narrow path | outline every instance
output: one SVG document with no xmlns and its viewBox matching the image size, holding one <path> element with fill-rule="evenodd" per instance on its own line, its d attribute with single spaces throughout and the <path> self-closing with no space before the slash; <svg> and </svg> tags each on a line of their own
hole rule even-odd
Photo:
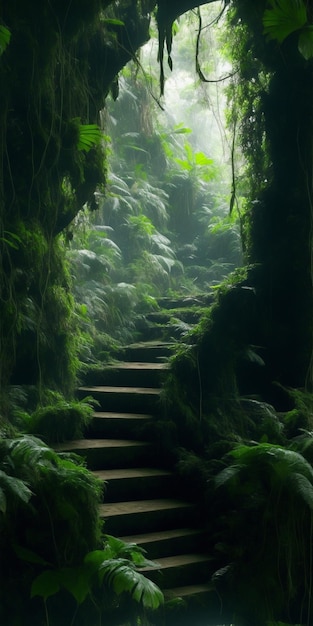
<svg viewBox="0 0 313 626">
<path fill-rule="evenodd" d="M 195 503 L 180 498 L 181 490 L 178 477 L 164 468 L 156 456 L 153 444 L 146 439 L 147 427 L 161 413 L 160 396 L 163 381 L 168 367 L 167 359 L 172 349 L 172 343 L 155 340 L 138 342 L 125 350 L 127 360 L 104 368 L 103 372 L 93 385 L 85 385 L 79 389 L 79 397 L 92 396 L 99 402 L 99 409 L 95 413 L 91 427 L 85 439 L 59 445 L 57 449 L 72 451 L 86 457 L 88 468 L 105 482 L 104 500 L 99 512 L 104 524 L 104 533 L 116 535 L 127 542 L 135 542 L 147 551 L 147 558 L 155 560 L 158 566 L 144 568 L 143 573 L 161 587 L 167 600 L 182 597 L 186 604 L 177 614 L 161 615 L 162 626 L 173 626 L 187 624 L 206 626 L 207 605 L 213 603 L 215 614 L 218 603 L 210 587 L 211 558 L 203 552 L 205 533 L 199 522 Z"/>
</svg>

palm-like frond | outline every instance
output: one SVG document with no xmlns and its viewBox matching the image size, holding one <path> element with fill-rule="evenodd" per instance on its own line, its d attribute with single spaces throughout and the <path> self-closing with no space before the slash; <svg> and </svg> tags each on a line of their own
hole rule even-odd
<svg viewBox="0 0 313 626">
<path fill-rule="evenodd" d="M 78 150 L 88 152 L 91 148 L 100 143 L 102 136 L 100 128 L 95 123 L 90 125 L 79 125 L 79 137 L 77 146 Z"/>
<path fill-rule="evenodd" d="M 58 458 L 57 454 L 42 441 L 35 436 L 27 435 L 23 435 L 21 436 L 7 441 L 7 447 L 15 469 L 17 471 L 25 472 L 29 475 L 33 472 L 37 473 L 39 468 L 45 465 L 57 464 Z"/>
<path fill-rule="evenodd" d="M 265 484 L 269 485 L 273 495 L 283 489 L 288 497 L 295 494 L 301 498 L 306 505 L 313 509 L 313 469 L 310 463 L 298 452 L 268 443 L 262 443 L 255 445 L 238 445 L 229 454 L 235 459 L 235 463 L 224 469 L 215 479 L 217 487 L 227 486 L 232 490 L 248 494 L 257 489 L 263 490 Z"/>
<path fill-rule="evenodd" d="M 307 14 L 306 7 L 303 0 L 270 0 L 271 7 L 273 8 L 265 10 L 263 18 L 264 33 L 271 39 L 276 39 L 280 44 L 292 33 L 302 28 L 307 22 Z"/>
<path fill-rule="evenodd" d="M 18 501 L 21 501 L 27 504 L 32 496 L 32 492 L 24 481 L 18 478 L 9 475 L 1 469 L 0 472 L 0 512 L 5 514 L 7 510 L 7 504 L 8 498 L 12 499 L 12 497 Z"/>
</svg>

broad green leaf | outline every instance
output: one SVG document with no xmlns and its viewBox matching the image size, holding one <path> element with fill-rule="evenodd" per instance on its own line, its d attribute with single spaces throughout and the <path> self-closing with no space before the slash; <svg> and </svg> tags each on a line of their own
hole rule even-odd
<svg viewBox="0 0 313 626">
<path fill-rule="evenodd" d="M 181 168 L 187 171 L 191 171 L 193 168 L 193 166 L 186 160 L 184 160 L 176 158 L 174 159 L 177 164 L 181 166 Z"/>
<path fill-rule="evenodd" d="M 187 158 L 190 163 L 193 163 L 194 159 L 194 155 L 192 147 L 190 144 L 191 143 L 186 142 L 184 146 L 185 151 Z"/>
<path fill-rule="evenodd" d="M 178 124 L 178 125 L 174 127 L 173 134 L 190 134 L 192 133 L 192 129 L 189 128 L 182 125 L 183 124 Z"/>
<path fill-rule="evenodd" d="M 87 554 L 84 559 L 84 563 L 91 569 L 95 571 L 99 570 L 100 567 L 107 558 L 106 554 L 104 550 L 96 550 L 88 553 Z"/>
<path fill-rule="evenodd" d="M 142 603 L 145 608 L 154 609 L 158 608 L 164 601 L 164 597 L 162 591 L 151 581 L 142 574 L 129 565 L 131 564 L 122 559 L 115 559 L 115 560 L 104 562 L 102 566 L 102 577 L 113 589 L 117 595 L 126 592 L 130 593 L 133 599 L 139 603 Z"/>
<path fill-rule="evenodd" d="M 90 572 L 88 572 L 86 568 L 82 567 L 78 568 L 62 568 L 57 572 L 59 581 L 62 586 L 63 587 L 68 590 L 75 599 L 78 604 L 82 604 L 90 592 L 90 586 L 89 582 L 90 578 Z"/>
<path fill-rule="evenodd" d="M 125 24 L 122 20 L 106 18 L 102 20 L 101 19 L 102 23 L 111 25 L 124 26 L 125 26 Z"/>
<path fill-rule="evenodd" d="M 313 512 L 313 486 L 311 482 L 307 478 L 307 477 L 299 473 L 295 472 L 291 474 L 291 480 L 296 489 L 297 492 L 306 503 Z"/>
<path fill-rule="evenodd" d="M 298 43 L 298 47 L 299 51 L 304 58 L 306 60 L 310 60 L 308 59 L 313 58 L 313 29 L 312 27 L 308 27 L 300 33 Z"/>
<path fill-rule="evenodd" d="M 209 158 L 202 152 L 199 152 L 195 153 L 195 164 L 199 166 L 206 166 L 211 165 L 213 164 L 213 160 Z"/>
<path fill-rule="evenodd" d="M 6 49 L 10 42 L 11 37 L 11 33 L 7 28 L 2 25 L 0 25 L 0 57 Z"/>
<path fill-rule="evenodd" d="M 222 486 L 229 482 L 238 477 L 240 470 L 243 466 L 234 464 L 228 467 L 227 467 L 218 474 L 215 478 L 215 484 L 217 488 Z"/>
<path fill-rule="evenodd" d="M 60 589 L 60 585 L 58 576 L 58 572 L 50 570 L 46 570 L 39 575 L 33 582 L 31 588 L 31 598 L 38 596 L 42 597 L 45 601 L 49 597 L 55 595 Z"/>
<path fill-rule="evenodd" d="M 0 483 L 7 493 L 10 492 L 16 496 L 19 499 L 26 503 L 28 503 L 32 495 L 31 491 L 25 483 L 24 481 L 18 478 L 10 476 L 4 472 L 5 471 L 0 470 Z"/>
<path fill-rule="evenodd" d="M 132 598 L 136 601 L 142 603 L 145 608 L 154 610 L 164 603 L 164 597 L 162 592 L 157 585 L 138 572 L 133 572 L 135 573 L 136 585 L 133 589 L 132 594 Z"/>
<path fill-rule="evenodd" d="M 51 565 L 44 559 L 39 555 L 31 550 L 22 547 L 15 544 L 14 549 L 14 550 L 19 558 L 30 563 L 38 564 L 46 566 L 47 566 Z"/>
<path fill-rule="evenodd" d="M 280 44 L 292 33 L 302 28 L 307 22 L 307 14 L 306 7 L 303 0 L 270 0 L 271 7 L 273 8 L 265 10 L 263 17 L 264 34 L 268 36 L 271 39 L 276 39 Z"/>
</svg>

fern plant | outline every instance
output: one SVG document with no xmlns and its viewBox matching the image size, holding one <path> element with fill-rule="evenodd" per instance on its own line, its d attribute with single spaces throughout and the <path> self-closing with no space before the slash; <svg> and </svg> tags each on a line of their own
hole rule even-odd
<svg viewBox="0 0 313 626">
<path fill-rule="evenodd" d="M 32 614 L 32 605 L 27 604 L 32 580 L 36 571 L 46 569 L 47 565 L 51 568 L 74 567 L 81 562 L 87 552 L 96 549 L 100 544 L 100 524 L 98 509 L 102 496 L 103 484 L 82 465 L 81 459 L 58 454 L 38 438 L 28 435 L 0 440 L 0 496 L 1 500 L 0 523 L 0 549 L 1 553 L 0 580 L 4 600 L 0 608 L 0 622 L 5 623 L 21 623 L 21 606 Z M 17 606 L 11 592 L 11 585 L 17 576 L 20 582 L 21 605 Z M 25 560 L 30 553 L 40 557 Z"/>
<path fill-rule="evenodd" d="M 91 403 L 87 399 L 80 401 L 68 401 L 59 394 L 50 394 L 51 402 L 46 406 L 40 406 L 30 415 L 26 414 L 22 415 L 27 432 L 38 436 L 44 439 L 49 444 L 81 438 L 93 415 L 94 409 Z"/>
<path fill-rule="evenodd" d="M 295 607 L 301 605 L 304 622 L 309 624 L 312 618 L 310 603 L 312 567 L 313 470 L 311 465 L 299 452 L 268 443 L 261 443 L 256 445 L 238 445 L 229 454 L 231 462 L 215 479 L 218 500 L 223 499 L 223 523 L 217 534 L 217 549 L 224 557 L 223 565 L 214 578 L 214 582 L 221 593 L 229 593 L 231 585 L 236 595 L 234 609 L 238 620 L 249 620 L 253 623 L 263 625 L 269 620 L 284 620 Z"/>
<path fill-rule="evenodd" d="M 121 623 L 118 617 L 119 612 L 123 613 L 125 597 L 129 596 L 131 600 L 138 604 L 138 608 L 128 606 L 128 610 L 133 616 L 147 610 L 156 610 L 164 601 L 163 592 L 140 572 L 140 568 L 157 564 L 146 559 L 143 550 L 133 543 L 128 543 L 106 534 L 103 548 L 87 553 L 79 566 L 70 568 L 44 569 L 33 581 L 31 588 L 31 597 L 40 596 L 44 603 L 47 626 L 49 625 L 49 614 L 47 600 L 55 596 L 63 590 L 67 591 L 74 599 L 77 604 L 72 622 L 79 616 L 78 610 L 92 595 L 94 603 L 97 600 L 99 613 L 103 615 L 104 619 L 108 619 L 112 611 L 115 615 L 114 623 Z M 39 562 L 38 555 L 29 552 L 22 556 L 27 559 Z"/>
</svg>

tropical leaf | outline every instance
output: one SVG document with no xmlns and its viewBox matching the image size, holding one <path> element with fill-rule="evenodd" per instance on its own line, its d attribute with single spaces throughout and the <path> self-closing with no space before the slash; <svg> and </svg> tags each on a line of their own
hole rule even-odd
<svg viewBox="0 0 313 626">
<path fill-rule="evenodd" d="M 291 480 L 294 486 L 296 491 L 306 503 L 313 512 L 313 486 L 306 476 L 297 472 L 293 472 L 291 476 Z"/>
<path fill-rule="evenodd" d="M 234 464 L 228 467 L 227 467 L 218 474 L 215 478 L 215 485 L 217 488 L 222 486 L 231 481 L 238 478 L 240 470 L 243 467 L 240 465 Z"/>
<path fill-rule="evenodd" d="M 171 132 L 174 134 L 190 134 L 192 133 L 192 129 L 189 128 L 184 126 L 182 122 L 181 124 L 175 125 L 174 130 Z"/>
<path fill-rule="evenodd" d="M 75 599 L 78 605 L 82 604 L 90 592 L 90 573 L 86 568 L 82 567 L 75 568 L 63 568 L 57 571 L 57 577 L 59 582 L 61 586 L 68 590 Z"/>
<path fill-rule="evenodd" d="M 139 603 L 142 603 L 145 608 L 150 609 L 157 609 L 164 601 L 164 597 L 162 591 L 151 581 L 138 571 L 134 569 L 126 559 L 113 559 L 104 562 L 100 567 L 99 577 L 105 582 L 114 590 L 117 595 L 126 592 L 130 593 L 133 599 Z"/>
<path fill-rule="evenodd" d="M 268 36 L 271 39 L 276 39 L 280 44 L 292 33 L 303 28 L 307 22 L 307 14 L 306 7 L 303 0 L 270 0 L 271 9 L 265 10 L 263 17 L 264 34 Z"/>
<path fill-rule="evenodd" d="M 50 570 L 46 570 L 39 575 L 33 582 L 31 588 L 31 598 L 38 596 L 42 597 L 45 601 L 51 596 L 55 595 L 60 589 L 60 585 L 58 573 L 57 571 Z"/>
<path fill-rule="evenodd" d="M 105 18 L 101 20 L 103 24 L 118 26 L 125 26 L 125 23 L 122 21 L 118 19 L 109 18 Z"/>
<path fill-rule="evenodd" d="M 42 565 L 46 566 L 50 565 L 48 562 L 39 555 L 33 551 L 29 549 L 23 548 L 22 546 L 16 545 L 14 547 L 15 554 L 16 553 L 19 558 L 30 563 Z"/>
<path fill-rule="evenodd" d="M 28 503 L 32 495 L 31 491 L 24 481 L 18 478 L 7 475 L 4 471 L 0 470 L 0 487 L 2 492 L 9 492 L 25 503 Z M 0 497 L 0 511 L 5 512 L 2 507 L 3 503 L 3 498 Z"/>
<path fill-rule="evenodd" d="M 213 164 L 213 159 L 209 158 L 202 152 L 196 152 L 195 155 L 195 164 L 202 167 L 203 166 L 208 166 Z"/>
<path fill-rule="evenodd" d="M 298 47 L 299 51 L 303 57 L 307 60 L 313 57 L 313 26 L 308 26 L 299 34 Z"/>
<path fill-rule="evenodd" d="M 125 542 L 122 540 L 110 535 L 105 535 L 105 545 L 103 551 L 107 558 L 126 558 L 130 561 L 137 567 L 156 566 L 155 562 L 152 561 L 145 558 L 146 551 L 135 543 L 133 542 Z"/>
<path fill-rule="evenodd" d="M 79 137 L 77 146 L 78 150 L 84 151 L 88 152 L 92 147 L 100 143 L 102 136 L 100 128 L 95 123 L 90 125 L 79 125 Z"/>
<path fill-rule="evenodd" d="M 0 25 L 0 57 L 6 49 L 10 42 L 11 37 L 11 33 L 7 28 L 2 25 Z"/>
<path fill-rule="evenodd" d="M 24 465 L 36 468 L 35 466 L 50 463 L 56 463 L 57 459 L 57 454 L 42 441 L 38 438 L 30 435 L 25 435 L 9 440 L 7 444 L 11 454 L 14 464 L 20 466 Z"/>
</svg>

